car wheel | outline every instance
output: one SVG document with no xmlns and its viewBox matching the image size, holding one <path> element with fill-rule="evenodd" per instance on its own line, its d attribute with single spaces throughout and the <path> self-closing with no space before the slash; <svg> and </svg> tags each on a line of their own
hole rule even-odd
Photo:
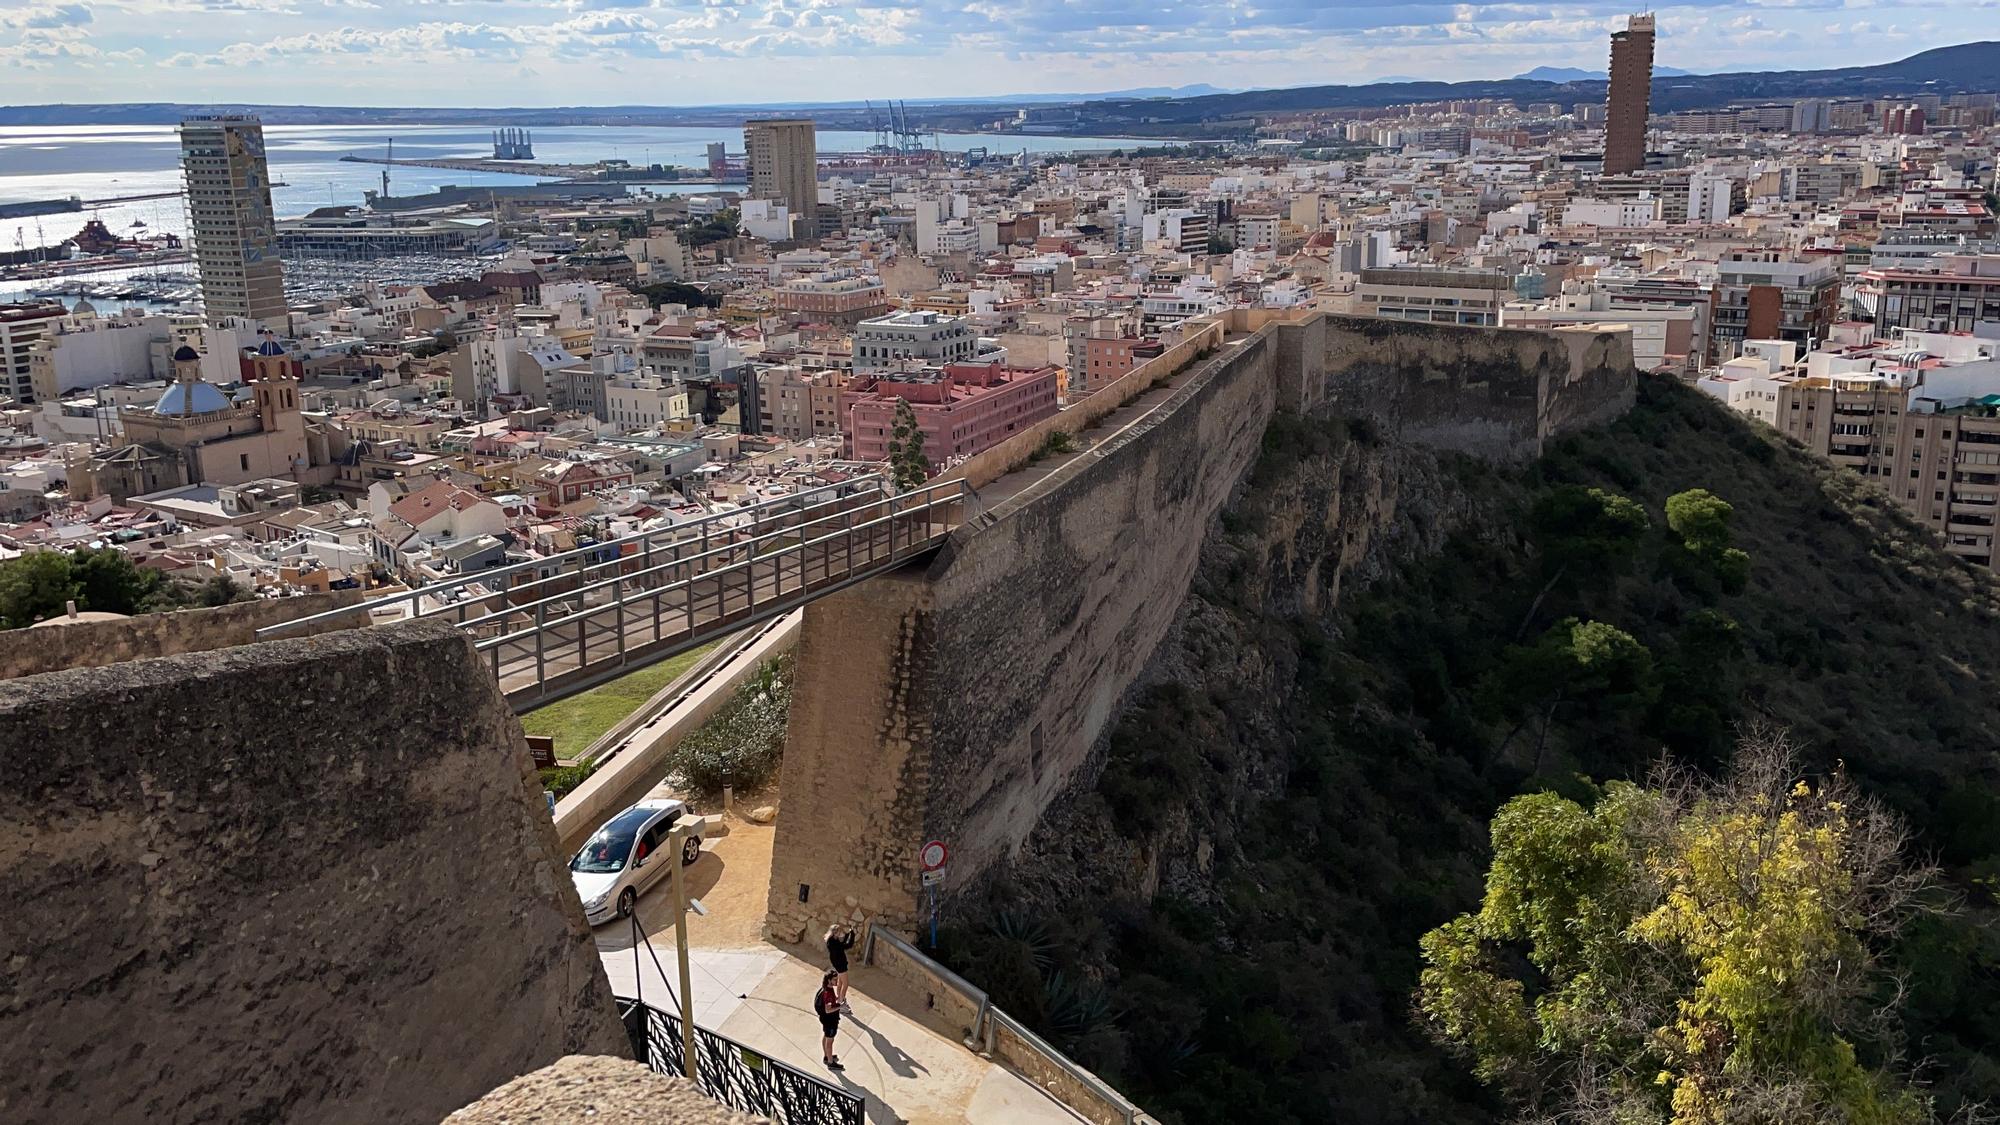
<svg viewBox="0 0 2000 1125">
<path fill-rule="evenodd" d="M 701 840 L 697 837 L 688 837 L 684 842 L 682 854 L 683 865 L 691 865 L 697 862 L 701 853 Z"/>
<path fill-rule="evenodd" d="M 636 900 L 636 889 L 628 887 L 621 892 L 617 900 L 617 915 L 621 918 L 629 917 L 635 908 Z"/>
</svg>

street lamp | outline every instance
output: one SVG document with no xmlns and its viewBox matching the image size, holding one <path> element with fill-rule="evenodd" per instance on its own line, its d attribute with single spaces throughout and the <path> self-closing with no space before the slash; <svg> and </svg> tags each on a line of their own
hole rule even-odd
<svg viewBox="0 0 2000 1125">
<path fill-rule="evenodd" d="M 666 859 L 672 865 L 671 876 L 675 907 L 675 922 L 683 1046 L 683 1076 L 699 1088 L 695 1028 L 692 999 L 689 946 L 687 931 L 687 912 L 691 902 L 695 910 L 704 915 L 708 913 L 698 900 L 689 900 L 685 893 L 683 851 L 692 819 L 684 815 L 670 834 L 672 846 Z"/>
</svg>

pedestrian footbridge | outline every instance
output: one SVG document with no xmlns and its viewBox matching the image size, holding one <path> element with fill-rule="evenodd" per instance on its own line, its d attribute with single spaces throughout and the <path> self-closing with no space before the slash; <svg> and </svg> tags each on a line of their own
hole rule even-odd
<svg viewBox="0 0 2000 1125">
<path fill-rule="evenodd" d="M 974 510 L 977 499 L 968 483 L 955 479 L 896 494 L 883 476 L 869 475 L 550 556 L 479 572 L 361 603 L 371 622 L 443 616 L 475 638 L 475 645 L 516 712 L 534 708 L 712 641 L 909 562 L 936 549 Z M 327 618 L 355 614 L 356 606 L 261 629 L 259 640 L 303 633 Z"/>
</svg>

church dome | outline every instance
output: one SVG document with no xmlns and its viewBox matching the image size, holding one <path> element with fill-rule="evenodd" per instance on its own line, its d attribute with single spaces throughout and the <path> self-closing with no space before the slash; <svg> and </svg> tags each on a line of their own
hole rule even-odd
<svg viewBox="0 0 2000 1125">
<path fill-rule="evenodd" d="M 191 346 L 184 344 L 173 354 L 172 360 L 176 362 L 198 361 L 201 357 Z"/>
<path fill-rule="evenodd" d="M 230 409 L 230 402 L 216 387 L 209 383 L 196 381 L 177 383 L 170 387 L 154 407 L 154 413 L 161 415 L 189 415 L 222 411 Z"/>
</svg>

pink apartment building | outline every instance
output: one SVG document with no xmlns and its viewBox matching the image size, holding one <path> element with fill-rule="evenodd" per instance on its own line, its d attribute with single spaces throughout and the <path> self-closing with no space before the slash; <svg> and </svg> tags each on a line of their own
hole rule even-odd
<svg viewBox="0 0 2000 1125">
<path fill-rule="evenodd" d="M 1017 368 L 994 364 L 962 363 L 918 370 L 856 377 L 843 392 L 843 439 L 846 457 L 869 461 L 887 460 L 898 401 L 908 401 L 924 436 L 924 451 L 934 467 L 955 456 L 971 456 L 1001 442 L 1038 421 L 1057 412 L 1058 369 L 1052 365 L 1035 368 Z"/>
</svg>

